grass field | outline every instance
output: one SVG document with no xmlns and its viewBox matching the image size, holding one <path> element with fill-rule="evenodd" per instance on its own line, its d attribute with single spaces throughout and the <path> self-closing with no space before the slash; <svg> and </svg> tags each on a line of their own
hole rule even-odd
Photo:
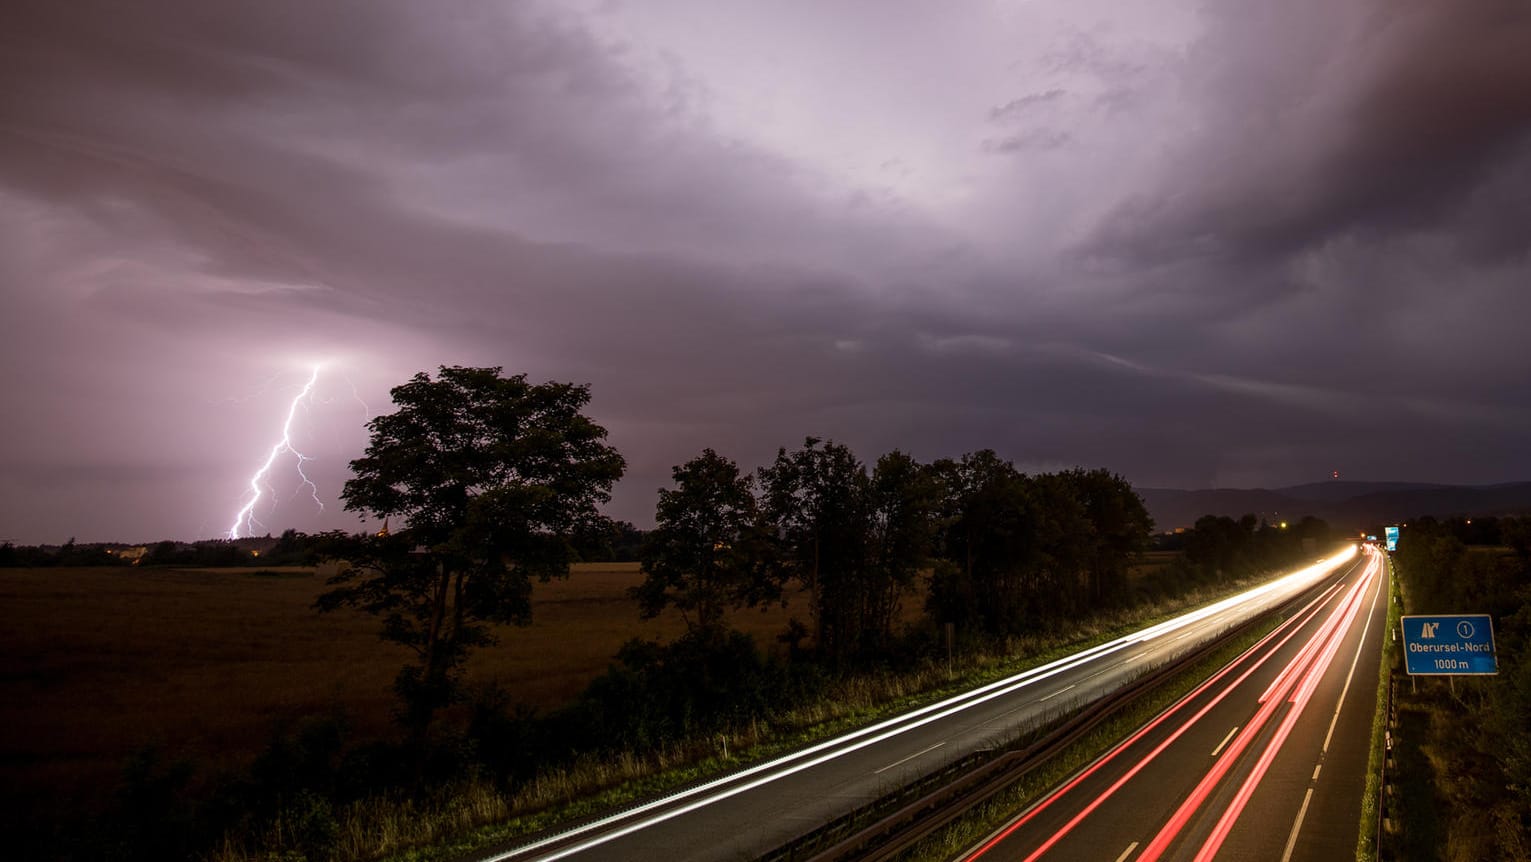
<svg viewBox="0 0 1531 862">
<path fill-rule="evenodd" d="M 378 639 L 376 619 L 349 610 L 321 615 L 310 608 L 325 583 L 311 570 L 97 568 L 93 569 L 0 569 L 0 728 L 0 786 L 28 805 L 84 804 L 87 808 L 111 792 L 126 756 L 151 744 L 169 758 L 186 758 L 211 769 L 240 766 L 265 744 L 275 721 L 344 708 L 360 736 L 389 733 L 394 700 L 390 684 L 408 654 Z M 577 565 L 568 579 L 535 586 L 533 625 L 499 630 L 500 645 L 476 652 L 467 669 L 471 682 L 497 680 L 520 702 L 546 708 L 569 701 L 603 668 L 628 638 L 669 639 L 684 630 L 678 615 L 643 622 L 625 591 L 642 580 L 635 563 Z M 806 614 L 805 607 L 776 608 L 768 612 L 740 612 L 732 622 L 769 646 L 791 613 Z"/>
</svg>

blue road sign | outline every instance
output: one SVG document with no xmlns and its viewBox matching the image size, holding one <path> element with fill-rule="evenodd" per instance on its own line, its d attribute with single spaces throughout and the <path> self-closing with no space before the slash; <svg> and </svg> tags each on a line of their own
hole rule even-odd
<svg viewBox="0 0 1531 862">
<path fill-rule="evenodd" d="M 1411 675 L 1485 675 L 1498 674 L 1491 619 L 1489 615 L 1424 616 L 1412 615 L 1402 617 L 1403 642 L 1406 660 L 1406 672 Z"/>
<path fill-rule="evenodd" d="M 1387 551 L 1396 551 L 1399 534 L 1399 528 L 1395 526 L 1385 526 L 1386 548 Z"/>
</svg>

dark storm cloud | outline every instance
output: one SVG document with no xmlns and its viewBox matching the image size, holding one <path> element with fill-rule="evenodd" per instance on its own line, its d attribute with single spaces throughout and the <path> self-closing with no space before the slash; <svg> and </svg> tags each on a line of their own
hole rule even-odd
<svg viewBox="0 0 1531 862">
<path fill-rule="evenodd" d="M 1047 151 L 1069 146 L 1073 141 L 1073 137 L 1066 132 L 1053 129 L 1039 128 L 1002 138 L 985 140 L 983 144 L 984 151 L 1007 154 L 1021 153 L 1029 151 Z"/>
<path fill-rule="evenodd" d="M 1345 392 L 1393 395 L 1406 428 L 1425 414 L 1475 415 L 1508 433 L 1527 429 L 1520 401 L 1531 360 L 1519 346 L 1516 321 L 1531 317 L 1531 296 L 1513 286 L 1531 279 L 1531 171 L 1531 14 L 1522 3 L 1488 1 L 1468 4 L 1302 4 L 1277 10 L 1252 4 L 1216 4 L 1180 72 L 1180 91 L 1201 110 L 1202 130 L 1179 140 L 1162 177 L 1125 197 L 1078 250 L 1075 263 L 1117 285 L 1124 304 L 1146 296 L 1196 330 L 1194 342 L 1173 346 L 1152 336 L 1119 338 L 1118 348 L 1138 356 L 1282 384 L 1324 382 Z M 1521 463 L 1501 447 L 1506 463 Z"/>
<path fill-rule="evenodd" d="M 810 434 L 846 440 L 868 459 L 897 446 L 926 459 L 990 446 L 1034 469 L 1101 464 L 1158 486 L 1286 482 L 1342 468 L 1372 477 L 1476 481 L 1523 476 L 1531 359 L 1521 350 L 1531 202 L 1525 12 L 1488 0 L 1470 6 L 1211 6 L 1200 20 L 1169 2 L 1132 14 L 1173 21 L 1150 39 L 1092 24 L 1088 5 L 1060 4 L 1037 13 L 1085 16 L 1057 32 L 987 45 L 946 11 L 909 30 L 921 50 L 866 39 L 854 7 L 824 18 L 811 34 L 759 30 L 750 10 L 652 8 L 686 26 L 613 36 L 600 17 L 530 4 L 299 3 L 7 4 L 0 14 L 0 296 L 0 382 L 27 406 L 0 431 L 0 538 L 59 539 L 71 532 L 126 539 L 218 534 L 255 459 L 271 445 L 271 406 L 293 390 L 276 357 L 338 354 L 368 402 L 416 371 L 461 362 L 592 384 L 593 408 L 631 464 L 612 512 L 644 523 L 671 467 L 709 445 L 753 467 Z M 337 380 L 322 407 L 350 423 L 348 435 L 314 440 L 322 485 L 333 494 L 357 448 L 360 417 Z M 730 15 L 746 16 L 739 69 L 712 61 Z M 298 527 L 347 526 L 351 516 L 285 509 Z M 245 400 L 249 381 L 268 378 L 274 401 Z M 935 75 L 893 78 L 931 53 Z M 845 75 L 792 77 L 822 67 Z"/>
<path fill-rule="evenodd" d="M 1053 88 L 1043 92 L 1033 93 L 1011 100 L 1003 105 L 990 109 L 989 118 L 995 121 L 1007 121 L 1022 117 L 1039 107 L 1062 98 L 1067 94 L 1063 88 Z"/>
<path fill-rule="evenodd" d="M 12 47 L 4 95 L 11 111 L 3 156 L 8 184 L 36 195 L 98 204 L 116 195 L 145 210 L 240 273 L 345 282 L 330 262 L 372 256 L 421 226 L 440 234 L 482 220 L 531 238 L 703 252 L 777 240 L 810 255 L 824 252 L 809 231 L 784 227 L 826 217 L 818 205 L 778 191 L 801 179 L 772 157 L 690 135 L 671 103 L 652 104 L 589 36 L 551 18 L 473 5 L 445 14 L 413 4 L 341 4 L 315 19 L 308 3 L 225 5 L 187 3 L 151 16 L 118 4 L 30 7 L 7 32 Z M 450 214 L 431 212 L 437 202 L 412 199 L 419 176 Z M 856 245 L 853 225 L 835 240 Z"/>
<path fill-rule="evenodd" d="M 1525 213 L 1525 165 L 1531 150 L 1531 10 L 1517 0 L 1480 0 L 1464 4 L 1419 3 L 1299 4 L 1277 15 L 1255 3 L 1216 4 L 1210 30 L 1190 53 L 1184 74 L 1187 91 L 1207 104 L 1218 123 L 1188 147 L 1179 167 L 1155 194 L 1128 201 L 1105 225 L 1095 250 L 1150 264 L 1183 257 L 1232 260 L 1241 264 L 1279 259 L 1352 231 L 1372 237 L 1436 227 L 1468 228 L 1463 240 L 1491 253 L 1514 253 L 1531 243 L 1531 222 L 1501 208 L 1507 203 Z M 1459 224 L 1462 217 L 1490 224 Z"/>
<path fill-rule="evenodd" d="M 1058 107 L 1069 94 L 1064 88 L 1055 87 L 1045 91 L 1030 93 L 1011 100 L 989 111 L 988 118 L 996 127 L 1007 132 L 1003 136 L 986 138 L 981 145 L 983 152 L 1011 156 L 1035 152 L 1040 153 L 1075 145 L 1075 138 L 1068 132 L 1055 126 L 1062 119 Z"/>
</svg>

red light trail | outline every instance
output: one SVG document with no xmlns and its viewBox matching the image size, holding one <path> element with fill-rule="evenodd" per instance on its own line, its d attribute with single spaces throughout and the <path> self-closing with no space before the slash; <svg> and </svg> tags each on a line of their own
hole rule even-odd
<svg viewBox="0 0 1531 862">
<path fill-rule="evenodd" d="M 1291 696 L 1293 707 L 1284 717 L 1266 748 L 1196 856 L 1196 862 L 1206 862 L 1213 858 L 1266 773 L 1300 717 L 1319 681 L 1329 666 L 1342 640 L 1358 614 L 1362 598 L 1369 588 L 1378 567 L 1377 561 L 1374 557 L 1352 595 L 1353 600 L 1344 610 L 1344 618 L 1332 632 L 1318 660 L 1312 663 L 1303 679 Z M 1145 852 L 1143 859 L 1149 858 Z"/>
<path fill-rule="evenodd" d="M 1258 653 L 1275 638 L 1281 636 L 1279 641 L 1250 665 L 1247 669 L 1136 764 L 1027 858 L 1027 862 L 1036 859 L 1053 846 L 1222 700 L 1296 634 L 1303 624 L 1316 615 L 1340 585 L 1335 584 L 1214 675 L 1107 753 L 1061 788 L 1034 806 L 1018 820 L 993 837 L 966 859 L 974 861 L 1110 762 L 1144 736 L 1169 719 L 1184 706 L 1232 672 L 1244 660 Z"/>
<path fill-rule="evenodd" d="M 1197 853 L 1196 860 L 1213 859 L 1277 756 L 1353 624 L 1382 566 L 1374 556 L 1348 590 L 1338 582 L 1222 669 L 993 836 L 965 858 L 971 862 L 1002 843 L 1047 808 L 1059 801 L 1150 733 L 1172 719 L 1182 709 L 1221 684 L 1209 700 L 1024 858 L 1028 862 L 1042 857 L 1245 682 L 1311 622 L 1319 618 L 1337 595 L 1341 597 L 1321 620 L 1318 628 L 1257 698 L 1255 715 L 1234 731 L 1214 753 L 1215 762 L 1142 851 L 1139 860 L 1158 860 L 1285 704 L 1290 704 L 1257 760 Z"/>
</svg>

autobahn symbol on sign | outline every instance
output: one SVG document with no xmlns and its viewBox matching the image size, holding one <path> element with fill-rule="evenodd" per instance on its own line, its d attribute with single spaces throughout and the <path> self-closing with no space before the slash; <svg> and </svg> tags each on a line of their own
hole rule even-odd
<svg viewBox="0 0 1531 862">
<path fill-rule="evenodd" d="M 1487 615 L 1423 616 L 1402 616 L 1402 629 L 1407 673 L 1411 675 L 1487 675 L 1498 674 L 1491 618 Z"/>
</svg>

